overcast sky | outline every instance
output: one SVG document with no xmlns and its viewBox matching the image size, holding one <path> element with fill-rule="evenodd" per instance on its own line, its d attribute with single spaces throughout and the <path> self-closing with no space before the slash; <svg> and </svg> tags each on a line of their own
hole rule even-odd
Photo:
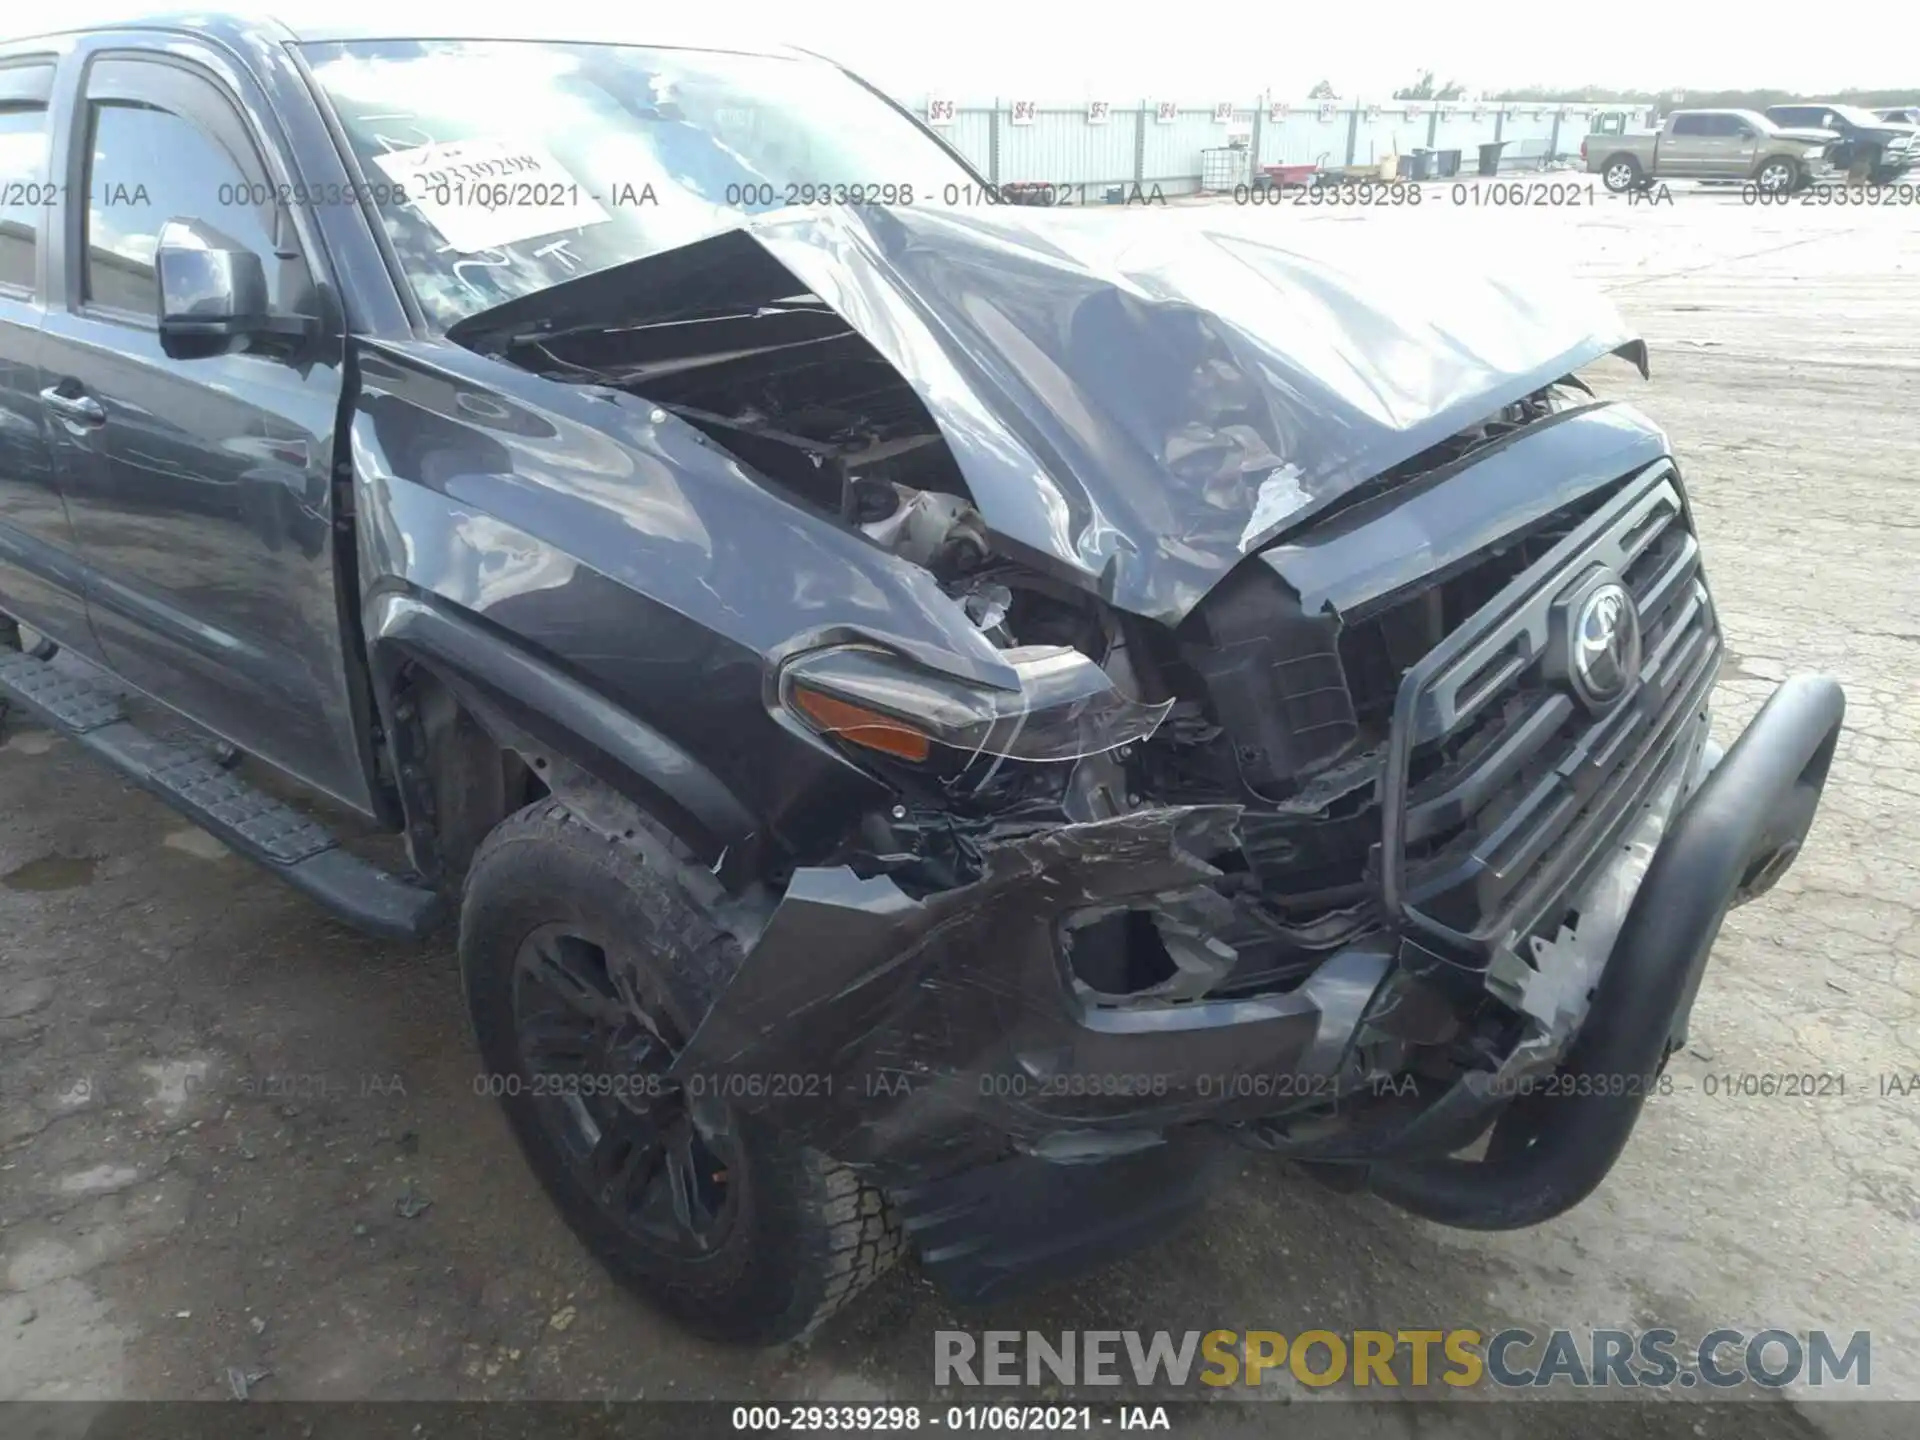
<svg viewBox="0 0 1920 1440">
<path fill-rule="evenodd" d="M 1385 97 L 1426 68 L 1476 89 L 1529 84 L 1823 90 L 1920 84 L 1920 6 L 1905 0 L 1835 8 L 1835 25 L 1806 9 L 1743 10 L 1718 0 L 1611 0 L 1585 5 L 1456 0 L 1452 3 L 1284 4 L 1271 0 L 1215 0 L 1210 4 L 1102 5 L 1016 0 L 713 0 L 693 9 L 722 34 L 787 41 L 823 51 L 909 100 L 934 91 L 958 100 L 1030 98 L 1045 101 L 1175 99 L 1194 104 L 1272 93 L 1297 98 L 1323 76 L 1344 96 Z M 636 41 L 648 37 L 643 8 L 615 0 L 575 0 L 575 8 L 482 0 L 232 0 L 231 11 L 378 24 L 400 34 L 415 26 L 473 34 L 539 17 L 559 27 L 619 6 Z M 62 25 L 174 7 L 112 0 L 66 0 L 54 11 Z"/>
</svg>

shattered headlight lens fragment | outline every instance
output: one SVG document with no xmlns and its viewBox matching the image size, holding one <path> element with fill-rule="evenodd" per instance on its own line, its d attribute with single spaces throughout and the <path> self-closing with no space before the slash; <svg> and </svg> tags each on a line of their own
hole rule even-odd
<svg viewBox="0 0 1920 1440">
<path fill-rule="evenodd" d="M 927 669 L 893 652 L 869 646 L 837 646 L 800 655 L 782 670 L 779 695 L 782 706 L 814 730 L 898 759 L 926 762 L 936 746 L 960 753 L 967 761 L 981 757 L 1037 762 L 1070 761 L 1144 740 L 1156 730 L 1173 703 L 1144 704 L 1121 693 L 1097 663 L 1070 647 L 1021 647 L 1000 652 L 1021 680 L 1018 691 L 983 688 Z"/>
</svg>

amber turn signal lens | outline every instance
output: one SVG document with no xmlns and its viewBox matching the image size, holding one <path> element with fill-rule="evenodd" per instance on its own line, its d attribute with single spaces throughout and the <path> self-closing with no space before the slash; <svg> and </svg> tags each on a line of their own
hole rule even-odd
<svg viewBox="0 0 1920 1440">
<path fill-rule="evenodd" d="M 790 703 L 823 732 L 837 735 L 854 744 L 913 762 L 924 762 L 930 754 L 930 741 L 927 735 L 894 718 L 806 687 L 795 684 L 790 693 Z"/>
</svg>

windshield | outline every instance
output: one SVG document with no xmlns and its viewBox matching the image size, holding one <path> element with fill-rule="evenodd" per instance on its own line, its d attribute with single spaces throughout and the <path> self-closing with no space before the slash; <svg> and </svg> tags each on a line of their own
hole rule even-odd
<svg viewBox="0 0 1920 1440">
<path fill-rule="evenodd" d="M 379 40 L 302 46 L 343 126 L 408 281 L 428 318 L 440 328 L 521 295 L 734 227 L 744 214 L 795 205 L 929 203 L 977 182 L 944 147 L 905 115 L 831 65 L 809 60 L 692 50 L 503 41 Z"/>
</svg>

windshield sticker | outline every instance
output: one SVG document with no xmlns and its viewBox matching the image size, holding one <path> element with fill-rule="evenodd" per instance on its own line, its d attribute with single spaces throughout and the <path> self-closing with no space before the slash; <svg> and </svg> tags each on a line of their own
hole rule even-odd
<svg viewBox="0 0 1920 1440">
<path fill-rule="evenodd" d="M 612 217 L 542 145 L 482 138 L 448 143 L 432 143 L 372 157 L 393 182 L 404 186 L 411 204 L 456 253 L 474 254 L 607 221 Z"/>
</svg>

